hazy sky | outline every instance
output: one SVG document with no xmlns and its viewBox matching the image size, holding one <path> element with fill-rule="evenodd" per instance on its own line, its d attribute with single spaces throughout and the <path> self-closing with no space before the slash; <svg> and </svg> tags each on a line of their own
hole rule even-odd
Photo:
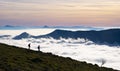
<svg viewBox="0 0 120 71">
<path fill-rule="evenodd" d="M 79 25 L 88 26 L 115 26 L 120 27 L 120 0 L 0 0 L 0 25 L 4 25 L 8 24 L 9 25 L 13 25 L 28 26 L 26 25 L 33 26 L 40 26 L 47 25 L 54 26 L 58 25 L 69 26 L 81 26 Z"/>
</svg>

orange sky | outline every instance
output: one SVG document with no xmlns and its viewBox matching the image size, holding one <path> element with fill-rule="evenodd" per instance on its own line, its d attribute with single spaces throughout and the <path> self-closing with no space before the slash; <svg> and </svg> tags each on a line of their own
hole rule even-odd
<svg viewBox="0 0 120 71">
<path fill-rule="evenodd" d="M 12 0 L 1 0 L 0 3 L 0 25 L 6 25 L 4 24 L 15 25 L 24 25 L 37 26 L 46 25 L 55 26 L 59 25 L 71 26 L 81 26 L 79 25 L 88 26 L 120 26 L 120 0 L 84 0 L 65 0 L 67 1 L 61 0 L 46 0 L 42 1 L 38 0 L 22 0 L 18 1 Z"/>
</svg>

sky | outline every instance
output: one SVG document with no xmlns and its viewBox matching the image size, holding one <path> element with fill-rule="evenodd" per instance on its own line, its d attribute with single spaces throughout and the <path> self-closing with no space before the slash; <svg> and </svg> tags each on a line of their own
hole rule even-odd
<svg viewBox="0 0 120 71">
<path fill-rule="evenodd" d="M 51 26 L 98 26 L 105 27 L 103 26 L 113 27 L 120 27 L 120 0 L 0 0 L 0 26 L 6 25 L 29 26 L 42 26 L 46 25 Z"/>
</svg>

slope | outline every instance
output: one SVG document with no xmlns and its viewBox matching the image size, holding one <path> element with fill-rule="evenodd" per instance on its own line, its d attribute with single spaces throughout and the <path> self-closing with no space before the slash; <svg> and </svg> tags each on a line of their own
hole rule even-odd
<svg viewBox="0 0 120 71">
<path fill-rule="evenodd" d="M 103 68 L 98 67 L 98 65 L 87 64 L 86 62 L 81 62 L 73 60 L 70 58 L 65 58 L 54 55 L 53 55 L 50 53 L 46 53 L 34 51 L 21 48 L 20 48 L 13 46 L 9 46 L 4 44 L 0 44 L 0 71 L 116 71 L 118 70 L 114 70 L 110 68 L 106 68 L 102 67 Z"/>
</svg>

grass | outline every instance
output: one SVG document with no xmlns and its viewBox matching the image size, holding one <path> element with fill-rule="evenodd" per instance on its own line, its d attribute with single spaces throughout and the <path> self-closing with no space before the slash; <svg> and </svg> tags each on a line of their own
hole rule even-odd
<svg viewBox="0 0 120 71">
<path fill-rule="evenodd" d="M 99 66 L 95 64 L 96 65 L 89 64 L 85 62 L 81 62 L 73 60 L 70 58 L 65 58 L 51 54 L 52 53 L 46 53 L 34 51 L 21 48 L 15 47 L 16 46 L 11 46 L 3 44 L 0 44 L 0 71 L 116 71 L 118 70 L 114 70 L 111 68 L 99 67 Z"/>
</svg>

